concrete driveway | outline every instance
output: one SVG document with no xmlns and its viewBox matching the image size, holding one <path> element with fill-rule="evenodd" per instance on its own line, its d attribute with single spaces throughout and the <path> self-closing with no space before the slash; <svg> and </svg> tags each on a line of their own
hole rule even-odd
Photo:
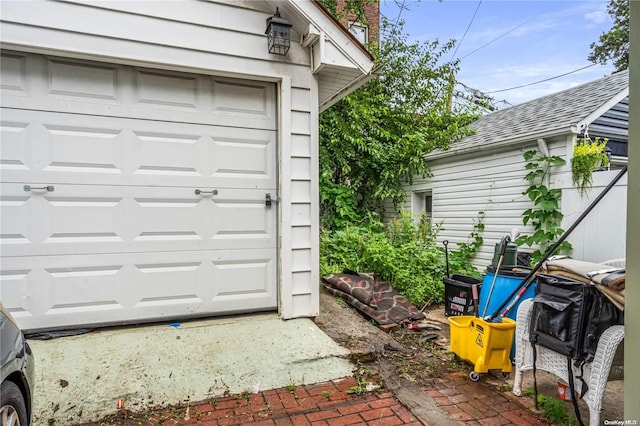
<svg viewBox="0 0 640 426">
<path fill-rule="evenodd" d="M 124 400 L 127 409 L 136 410 L 203 400 L 216 396 L 322 382 L 352 376 L 353 366 L 348 359 L 349 351 L 341 347 L 324 333 L 309 319 L 282 320 L 274 313 L 191 321 L 178 324 L 162 324 L 103 329 L 86 334 L 49 340 L 29 340 L 36 359 L 36 378 L 34 412 L 34 424 L 74 424 L 96 420 L 116 411 L 118 400 Z"/>
</svg>

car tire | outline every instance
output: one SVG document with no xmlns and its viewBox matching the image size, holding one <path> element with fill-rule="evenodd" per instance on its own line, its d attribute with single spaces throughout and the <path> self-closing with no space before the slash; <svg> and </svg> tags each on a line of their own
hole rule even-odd
<svg viewBox="0 0 640 426">
<path fill-rule="evenodd" d="M 14 383 L 10 381 L 6 381 L 1 384 L 0 391 L 0 401 L 1 405 L 0 410 L 0 418 L 1 426 L 28 426 L 26 407 L 24 397 L 18 386 Z"/>
</svg>

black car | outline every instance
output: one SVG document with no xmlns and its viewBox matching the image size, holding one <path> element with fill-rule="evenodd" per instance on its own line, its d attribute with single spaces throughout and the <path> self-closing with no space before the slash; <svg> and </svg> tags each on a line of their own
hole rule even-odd
<svg viewBox="0 0 640 426">
<path fill-rule="evenodd" d="M 16 426 L 29 425 L 31 421 L 33 388 L 34 380 L 34 362 L 31 350 L 23 334 L 10 314 L 0 303 L 0 349 L 1 381 L 0 394 L 0 416 L 1 426 Z"/>
</svg>

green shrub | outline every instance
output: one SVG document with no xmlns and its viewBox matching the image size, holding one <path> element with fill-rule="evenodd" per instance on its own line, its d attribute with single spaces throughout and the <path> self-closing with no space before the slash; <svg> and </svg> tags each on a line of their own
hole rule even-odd
<svg viewBox="0 0 640 426">
<path fill-rule="evenodd" d="M 446 274 L 446 269 L 444 248 L 437 246 L 435 227 L 430 227 L 425 216 L 416 220 L 408 213 L 402 213 L 386 226 L 380 222 L 370 217 L 365 224 L 358 226 L 350 225 L 335 231 L 323 231 L 320 236 L 320 271 L 322 276 L 342 272 L 345 268 L 360 272 L 373 272 L 381 279 L 388 282 L 397 290 L 404 295 L 416 306 L 422 306 L 427 303 L 441 303 L 444 298 L 444 288 L 443 279 Z M 478 272 L 468 262 L 470 258 L 460 255 L 459 251 L 454 251 L 450 257 L 450 272 L 478 276 Z"/>
</svg>

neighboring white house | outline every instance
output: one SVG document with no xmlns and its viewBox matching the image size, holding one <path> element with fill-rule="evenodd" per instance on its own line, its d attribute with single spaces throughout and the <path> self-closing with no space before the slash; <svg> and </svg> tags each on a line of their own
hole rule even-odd
<svg viewBox="0 0 640 426">
<path fill-rule="evenodd" d="M 492 262 L 495 244 L 515 227 L 523 233 L 531 233 L 532 228 L 523 226 L 522 213 L 533 205 L 523 193 L 527 188 L 524 152 L 533 149 L 566 159 L 566 165 L 553 169 L 548 186 L 562 189 L 561 211 L 564 215 L 563 228 L 567 229 L 581 213 L 599 191 L 614 178 L 616 170 L 595 173 L 593 190 L 582 198 L 572 183 L 570 162 L 576 138 L 587 131 L 590 137 L 608 137 L 614 170 L 626 162 L 628 137 L 628 107 L 629 81 L 628 72 L 621 72 L 589 83 L 483 116 L 471 125 L 476 133 L 453 144 L 450 150 L 433 152 L 426 156 L 433 176 L 428 178 L 415 177 L 411 186 L 407 186 L 407 203 L 401 207 L 414 213 L 427 212 L 434 224 L 443 224 L 437 239 L 465 243 L 482 211 L 485 228 L 481 234 L 485 243 L 473 262 L 482 271 Z M 593 261 L 625 257 L 626 207 L 626 175 L 568 238 L 574 248 L 572 255 L 576 258 Z M 527 246 L 518 248 L 524 251 L 530 250 Z"/>
<path fill-rule="evenodd" d="M 317 315 L 319 307 L 318 234 L 318 114 L 372 76 L 372 56 L 314 0 L 65 1 L 1 1 L 2 90 L 1 95 L 1 299 L 25 330 L 128 323 L 271 310 L 286 318 Z M 277 10 L 293 27 L 288 55 L 274 55 L 267 52 L 266 22 Z"/>
</svg>

